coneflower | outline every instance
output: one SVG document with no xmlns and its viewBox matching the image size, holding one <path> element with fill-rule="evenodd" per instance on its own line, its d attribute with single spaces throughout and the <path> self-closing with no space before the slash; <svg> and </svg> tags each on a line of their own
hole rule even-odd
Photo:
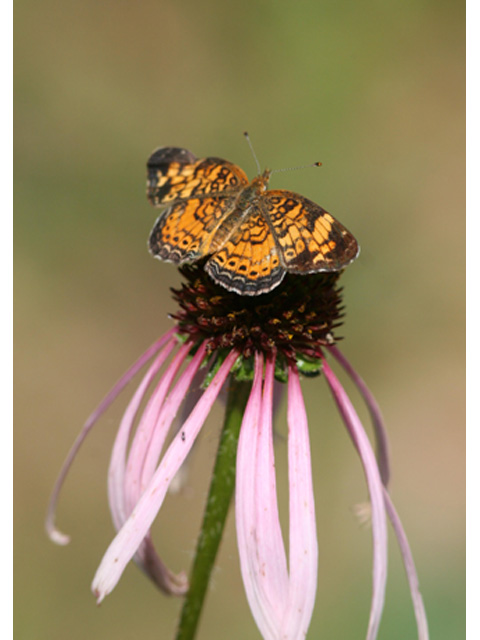
<svg viewBox="0 0 480 640">
<path fill-rule="evenodd" d="M 234 489 L 238 550 L 247 599 L 261 635 L 268 640 L 296 640 L 306 637 L 314 605 L 317 583 L 317 538 L 307 417 L 301 389 L 300 375 L 324 375 L 362 463 L 370 497 L 368 512 L 373 536 L 372 602 L 366 640 L 377 638 L 384 600 L 387 571 L 387 515 L 398 539 L 407 574 L 416 615 L 419 640 L 429 639 L 426 618 L 409 544 L 387 491 L 389 475 L 388 446 L 381 414 L 371 393 L 335 344 L 343 313 L 338 279 L 343 269 L 358 256 L 358 245 L 352 234 L 321 207 L 297 194 L 283 190 L 268 190 L 269 170 L 260 173 L 250 182 L 241 168 L 217 157 L 198 160 L 189 150 L 163 146 L 148 158 L 147 196 L 154 206 L 165 207 L 154 227 L 148 244 L 154 256 L 178 264 L 186 282 L 173 293 L 179 308 L 172 318 L 176 324 L 131 367 L 86 422 L 63 466 L 53 492 L 47 517 L 47 530 L 53 541 L 64 545 L 69 539 L 55 528 L 54 517 L 60 487 L 81 444 L 95 422 L 142 367 L 150 364 L 122 419 L 113 448 L 108 476 L 109 504 L 117 534 L 105 554 L 91 585 L 98 603 L 113 589 L 131 558 L 165 593 L 186 596 L 176 640 L 193 639 Z M 191 576 L 171 572 L 155 551 L 150 533 L 152 523 L 222 389 L 227 393 L 226 414 Z M 289 517 L 289 549 L 286 553 L 278 513 L 273 435 L 273 389 L 275 380 L 287 386 Z M 354 408 L 329 363 L 333 358 L 353 379 L 370 411 L 377 442 L 378 462 Z M 173 421 L 182 409 L 186 416 L 167 445 Z M 188 395 L 200 379 L 201 392 L 191 408 Z M 139 417 L 140 407 L 148 393 L 149 399 Z"/>
</svg>

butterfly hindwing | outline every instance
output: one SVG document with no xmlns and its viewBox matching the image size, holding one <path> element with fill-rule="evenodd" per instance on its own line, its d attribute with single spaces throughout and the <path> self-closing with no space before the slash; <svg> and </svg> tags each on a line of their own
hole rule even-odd
<svg viewBox="0 0 480 640">
<path fill-rule="evenodd" d="M 217 229 L 221 222 L 232 208 L 233 197 L 205 197 L 203 198 L 194 198 L 176 202 L 163 212 L 156 222 L 150 236 L 149 247 L 152 254 L 156 257 L 179 264 L 193 262 L 211 253 L 211 245 Z"/>
<path fill-rule="evenodd" d="M 280 283 L 285 274 L 285 270 L 281 265 L 274 239 L 267 223 L 260 210 L 249 212 L 243 219 L 237 227 L 206 263 L 205 268 L 214 281 L 228 289 L 242 295 L 256 295 L 270 291 Z"/>
</svg>

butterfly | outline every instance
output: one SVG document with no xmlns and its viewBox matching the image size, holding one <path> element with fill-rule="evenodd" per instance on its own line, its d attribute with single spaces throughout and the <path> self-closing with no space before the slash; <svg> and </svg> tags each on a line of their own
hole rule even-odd
<svg viewBox="0 0 480 640">
<path fill-rule="evenodd" d="M 199 160 L 188 150 L 175 147 L 163 147 L 153 152 L 147 163 L 147 198 L 153 206 L 164 208 L 156 222 L 150 236 L 149 247 L 154 257 L 180 265 L 206 259 L 204 268 L 214 281 L 226 289 L 240 295 L 255 296 L 269 292 L 280 284 L 286 273 L 299 274 L 338 271 L 350 264 L 358 255 L 359 247 L 353 235 L 326 210 L 306 198 L 288 190 L 268 190 L 268 184 L 271 171 L 267 170 L 250 181 L 242 169 L 229 161 L 214 157 Z"/>
</svg>

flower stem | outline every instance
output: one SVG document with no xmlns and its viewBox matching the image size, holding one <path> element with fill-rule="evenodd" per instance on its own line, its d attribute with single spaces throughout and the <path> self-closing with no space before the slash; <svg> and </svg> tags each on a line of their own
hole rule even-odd
<svg viewBox="0 0 480 640">
<path fill-rule="evenodd" d="M 235 484 L 235 465 L 238 439 L 243 416 L 251 388 L 251 382 L 237 382 L 231 377 L 228 395 L 224 425 L 220 440 L 201 530 L 197 543 L 197 547 L 190 578 L 190 588 L 186 596 L 179 623 L 176 640 L 194 640 L 211 574 L 222 536 Z"/>
</svg>

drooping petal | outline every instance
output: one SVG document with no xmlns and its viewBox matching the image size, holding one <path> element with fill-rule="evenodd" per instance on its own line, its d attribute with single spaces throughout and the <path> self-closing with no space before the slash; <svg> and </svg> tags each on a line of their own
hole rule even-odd
<svg viewBox="0 0 480 640">
<path fill-rule="evenodd" d="M 232 351 L 227 356 L 182 428 L 177 434 L 169 447 L 151 481 L 146 488 L 132 513 L 109 547 L 103 558 L 92 583 L 92 589 L 99 603 L 116 585 L 126 565 L 136 552 L 151 526 L 164 500 L 169 484 L 191 448 L 208 414 L 238 355 L 237 351 Z"/>
<path fill-rule="evenodd" d="M 317 584 L 318 560 L 318 550 L 308 425 L 298 372 L 295 366 L 290 366 L 288 377 L 288 408 L 287 412 L 288 428 L 289 490 L 289 525 L 290 531 L 289 542 L 289 590 L 288 603 L 282 625 L 282 638 L 305 638 L 307 633 L 314 607 Z"/>
<path fill-rule="evenodd" d="M 263 357 L 261 353 L 256 353 L 254 379 L 242 422 L 237 449 L 236 468 L 235 502 L 237 539 L 242 577 L 249 605 L 255 620 L 264 638 L 268 630 L 269 624 L 262 602 L 257 578 L 255 541 L 253 525 L 255 509 L 254 510 L 255 465 L 257 446 L 256 433 L 259 427 L 262 396 L 263 364 Z"/>
<path fill-rule="evenodd" d="M 383 495 L 383 486 L 374 453 L 362 424 L 352 404 L 345 391 L 326 361 L 323 360 L 323 371 L 348 431 L 360 456 L 365 474 L 369 491 L 372 511 L 373 562 L 372 601 L 367 636 L 367 640 L 376 640 L 384 603 L 387 569 L 387 533 L 385 507 Z"/>
<path fill-rule="evenodd" d="M 205 354 L 205 343 L 200 346 L 168 397 L 162 404 L 169 386 L 187 356 L 192 344 L 187 342 L 180 349 L 163 375 L 141 419 L 129 454 L 124 481 L 124 499 L 126 516 L 130 515 L 142 492 L 155 471 L 155 465 L 172 422 L 187 392 L 192 379 L 198 371 Z M 141 543 L 133 558 L 135 562 L 153 581 L 161 590 L 170 595 L 184 595 L 188 588 L 188 581 L 185 573 L 175 574 L 165 564 L 156 552 L 150 535 L 148 534 Z M 147 459 L 154 463 L 151 470 L 146 473 Z"/>
<path fill-rule="evenodd" d="M 112 403 L 130 381 L 145 364 L 174 336 L 177 329 L 178 328 L 174 327 L 158 340 L 148 349 L 142 355 L 119 380 L 112 389 L 105 397 L 97 408 L 89 417 L 82 428 L 67 456 L 63 464 L 52 491 L 47 511 L 45 526 L 48 535 L 53 542 L 64 545 L 68 543 L 70 539 L 69 536 L 58 530 L 55 525 L 55 513 L 58 500 L 61 489 L 71 466 L 80 448 L 88 434 L 100 417 Z"/>
<path fill-rule="evenodd" d="M 236 471 L 236 489 L 235 502 L 237 539 L 242 576 L 246 594 L 253 616 L 264 639 L 273 639 L 278 638 L 280 623 L 277 611 L 272 607 L 265 588 L 265 575 L 263 571 L 263 558 L 259 555 L 257 523 L 257 501 L 256 497 L 259 436 L 261 426 L 262 404 L 263 355 L 257 351 L 255 355 L 255 368 L 253 384 L 242 422 L 237 450 Z"/>
<path fill-rule="evenodd" d="M 108 475 L 108 498 L 113 521 L 116 529 L 120 529 L 129 515 L 126 511 L 124 488 L 126 453 L 129 440 L 135 418 L 144 396 L 157 373 L 163 365 L 175 343 L 173 338 L 154 361 L 148 370 L 127 407 L 120 424 L 112 451 Z"/>
<path fill-rule="evenodd" d="M 327 348 L 351 378 L 357 387 L 365 402 L 370 413 L 375 434 L 377 451 L 378 464 L 383 484 L 387 487 L 390 479 L 389 447 L 388 444 L 388 438 L 380 408 L 375 398 L 364 381 L 358 374 L 337 346 L 333 345 Z"/>
<path fill-rule="evenodd" d="M 126 516 L 130 514 L 140 496 L 142 490 L 141 481 L 145 460 L 166 396 L 175 376 L 187 357 L 192 345 L 190 341 L 182 345 L 161 377 L 147 404 L 140 420 L 133 439 L 128 456 L 124 481 L 124 497 Z M 167 434 L 163 433 L 163 441 Z"/>
<path fill-rule="evenodd" d="M 261 588 L 265 594 L 269 607 L 274 611 L 279 625 L 283 617 L 288 595 L 288 575 L 285 548 L 279 518 L 276 483 L 275 464 L 272 421 L 273 415 L 273 387 L 275 368 L 275 357 L 269 356 L 266 362 L 262 401 L 259 426 L 257 433 L 256 469 L 254 476 L 255 487 L 254 492 L 255 508 L 256 553 L 259 560 L 259 579 Z"/>
<path fill-rule="evenodd" d="M 181 406 L 180 412 L 174 426 L 178 432 L 181 427 L 202 395 L 203 391 L 202 385 L 206 374 L 200 370 L 195 374 L 184 401 Z M 177 473 L 169 487 L 169 493 L 174 494 L 179 493 L 186 485 L 188 481 L 190 470 L 190 459 L 194 454 L 196 444 L 195 444 Z M 222 400 L 222 392 L 220 392 L 217 402 Z"/>
<path fill-rule="evenodd" d="M 409 584 L 417 625 L 418 640 L 428 640 L 429 636 L 427 619 L 422 597 L 419 588 L 419 582 L 413 558 L 406 534 L 404 530 L 400 519 L 396 511 L 390 496 L 386 488 L 384 488 L 384 498 L 387 512 L 398 541 Z"/>
<path fill-rule="evenodd" d="M 370 413 L 376 436 L 378 464 L 384 487 L 384 495 L 386 511 L 398 541 L 408 580 L 417 624 L 418 640 L 428 640 L 429 636 L 427 619 L 423 600 L 419 588 L 418 578 L 413 558 L 405 531 L 388 492 L 387 486 L 390 478 L 390 471 L 387 434 L 380 409 L 373 395 L 363 380 L 354 369 L 351 364 L 336 346 L 329 346 L 328 350 L 342 366 L 355 383 L 366 403 Z"/>
<path fill-rule="evenodd" d="M 167 397 L 161 410 L 146 454 L 141 477 L 141 490 L 143 491 L 152 478 L 154 472 L 165 441 L 166 436 L 182 404 L 184 404 L 185 398 L 188 394 L 190 386 L 205 356 L 207 346 L 205 342 L 200 345 L 192 359 L 185 369 L 172 390 Z"/>
<path fill-rule="evenodd" d="M 139 568 L 165 593 L 169 595 L 182 596 L 188 591 L 189 585 L 188 578 L 185 572 L 181 571 L 177 575 L 168 568 L 158 555 L 153 544 L 150 534 L 147 533 L 133 559 Z"/>
</svg>

